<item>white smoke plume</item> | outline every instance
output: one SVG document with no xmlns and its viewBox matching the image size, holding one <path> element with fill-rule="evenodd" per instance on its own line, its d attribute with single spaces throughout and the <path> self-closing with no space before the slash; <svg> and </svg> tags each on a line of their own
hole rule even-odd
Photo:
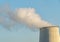
<svg viewBox="0 0 60 42">
<path fill-rule="evenodd" d="M 10 17 L 11 20 L 15 21 L 21 24 L 24 24 L 27 25 L 28 27 L 30 27 L 30 28 L 41 28 L 41 27 L 52 26 L 52 24 L 49 23 L 49 22 L 47 22 L 42 19 L 41 16 L 38 15 L 38 13 L 37 14 L 34 8 L 17 8 L 15 11 L 10 11 L 10 10 L 5 13 Z M 7 25 L 7 27 L 11 27 Z M 0 21 L 0 23 L 3 23 Z M 11 26 L 14 26 L 11 24 Z M 0 19 L 1 20 L 1 19 Z M 10 25 L 10 24 L 9 25 Z"/>
<path fill-rule="evenodd" d="M 51 26 L 53 25 L 48 22 L 44 21 L 41 17 L 42 16 L 39 16 L 36 12 L 34 8 L 18 8 L 18 10 L 17 8 L 14 14 L 14 15 L 11 16 L 14 20 L 20 23 L 22 23 L 30 27 L 41 28 L 42 27 Z"/>
</svg>

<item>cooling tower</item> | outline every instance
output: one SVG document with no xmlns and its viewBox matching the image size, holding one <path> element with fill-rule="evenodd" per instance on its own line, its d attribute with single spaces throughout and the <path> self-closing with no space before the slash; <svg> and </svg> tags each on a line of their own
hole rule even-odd
<svg viewBox="0 0 60 42">
<path fill-rule="evenodd" d="M 59 42 L 59 30 L 58 26 L 48 26 L 50 27 L 46 27 L 40 28 L 40 41 L 38 42 Z"/>
</svg>

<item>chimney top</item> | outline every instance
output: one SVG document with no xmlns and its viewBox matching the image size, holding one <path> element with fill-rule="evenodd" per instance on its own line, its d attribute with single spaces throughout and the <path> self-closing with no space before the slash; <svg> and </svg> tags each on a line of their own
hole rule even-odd
<svg viewBox="0 0 60 42">
<path fill-rule="evenodd" d="M 40 29 L 45 29 L 43 28 L 47 29 L 46 28 L 56 27 L 60 27 L 58 26 L 49 26 L 45 27 L 41 27 Z"/>
</svg>

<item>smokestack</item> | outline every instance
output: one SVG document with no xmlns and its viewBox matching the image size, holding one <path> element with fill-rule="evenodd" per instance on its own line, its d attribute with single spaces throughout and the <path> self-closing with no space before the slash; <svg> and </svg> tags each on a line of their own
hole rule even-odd
<svg viewBox="0 0 60 42">
<path fill-rule="evenodd" d="M 59 30 L 58 26 L 48 26 L 50 27 L 46 27 L 40 28 L 40 41 L 38 42 L 60 42 L 59 39 Z"/>
</svg>

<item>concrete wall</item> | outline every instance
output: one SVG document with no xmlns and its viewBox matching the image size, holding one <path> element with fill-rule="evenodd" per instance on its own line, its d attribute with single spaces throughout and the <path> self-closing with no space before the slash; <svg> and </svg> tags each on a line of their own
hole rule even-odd
<svg viewBox="0 0 60 42">
<path fill-rule="evenodd" d="M 52 26 L 48 27 L 44 27 L 40 29 L 40 41 L 38 42 L 59 42 L 59 28 L 56 26 Z"/>
</svg>

